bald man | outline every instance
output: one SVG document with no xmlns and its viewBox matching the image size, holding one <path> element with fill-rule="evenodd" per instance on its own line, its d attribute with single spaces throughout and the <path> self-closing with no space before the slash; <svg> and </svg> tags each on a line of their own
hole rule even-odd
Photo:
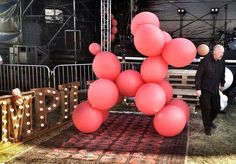
<svg viewBox="0 0 236 164">
<path fill-rule="evenodd" d="M 196 86 L 196 95 L 201 98 L 200 99 L 200 106 L 202 115 L 203 125 L 205 129 L 205 134 L 207 135 L 211 135 L 211 128 L 215 129 L 217 127 L 216 126 L 213 122 L 217 115 L 220 110 L 220 99 L 219 90 L 222 90 L 225 82 L 225 63 L 223 59 L 222 58 L 224 54 L 224 47 L 221 45 L 217 45 L 213 47 L 213 52 L 212 54 L 208 54 L 199 64 L 195 78 Z"/>
</svg>

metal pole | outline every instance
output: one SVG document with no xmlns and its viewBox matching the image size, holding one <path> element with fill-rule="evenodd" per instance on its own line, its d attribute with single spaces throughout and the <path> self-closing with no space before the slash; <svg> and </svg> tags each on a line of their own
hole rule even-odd
<svg viewBox="0 0 236 164">
<path fill-rule="evenodd" d="M 77 43 L 76 28 L 76 5 L 75 0 L 73 0 L 73 14 L 74 18 L 73 16 L 74 28 L 74 57 L 75 65 L 77 62 L 77 58 L 78 60 L 77 55 Z"/>
<path fill-rule="evenodd" d="M 59 29 L 50 40 L 47 44 L 48 47 L 51 43 L 59 33 L 70 19 L 72 16 L 68 18 L 67 19 L 62 25 Z"/>
<path fill-rule="evenodd" d="M 183 23 L 183 16 L 185 15 L 181 14 L 180 15 L 180 30 L 179 37 L 182 37 Z"/>
<path fill-rule="evenodd" d="M 23 38 L 22 31 L 23 27 L 22 23 L 23 19 L 22 8 L 22 1 L 21 0 L 17 1 L 19 2 L 20 12 L 19 10 L 20 14 L 19 12 L 20 16 L 19 20 L 19 24 L 20 28 L 19 26 L 20 30 L 19 28 L 20 34 L 20 38 L 19 36 L 20 44 L 22 44 L 22 36 Z"/>
<path fill-rule="evenodd" d="M 35 0 L 31 0 L 31 1 L 23 12 L 22 16 L 24 16 L 26 12 L 32 4 L 34 1 Z"/>
<path fill-rule="evenodd" d="M 130 0 L 130 25 L 133 17 L 133 11 L 134 9 L 133 4 L 133 0 Z"/>
<path fill-rule="evenodd" d="M 227 46 L 226 42 L 226 38 L 227 26 L 227 14 L 228 4 L 225 4 L 224 9 L 225 13 L 225 17 L 224 28 L 224 46 L 226 47 Z"/>
<path fill-rule="evenodd" d="M 216 43 L 215 41 L 216 41 L 215 31 L 216 27 L 215 29 L 216 25 L 216 14 L 213 14 L 213 30 L 212 28 L 213 32 L 212 34 L 213 36 L 213 45 L 217 44 Z"/>
<path fill-rule="evenodd" d="M 107 35 L 108 36 L 107 41 L 108 47 L 107 51 L 111 51 L 111 2 L 112 4 L 111 0 L 108 1 L 109 4 L 107 5 L 109 5 L 108 14 L 109 17 L 108 18 L 109 22 L 108 20 L 109 25 L 108 28 L 109 29 Z"/>
<path fill-rule="evenodd" d="M 101 45 L 100 43 L 101 47 L 102 52 L 104 50 L 103 45 L 104 44 L 103 41 L 103 8 L 102 4 L 103 6 L 103 2 L 104 1 L 100 0 L 100 14 L 101 12 L 100 17 L 100 39 Z"/>
</svg>

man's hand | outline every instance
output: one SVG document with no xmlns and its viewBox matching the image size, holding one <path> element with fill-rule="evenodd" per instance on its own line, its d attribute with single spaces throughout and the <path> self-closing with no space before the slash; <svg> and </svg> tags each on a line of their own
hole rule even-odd
<svg viewBox="0 0 236 164">
<path fill-rule="evenodd" d="M 224 86 L 219 86 L 219 89 L 222 93 L 224 89 Z"/>
<path fill-rule="evenodd" d="M 201 96 L 201 90 L 197 90 L 196 92 L 196 96 L 199 97 Z"/>
</svg>

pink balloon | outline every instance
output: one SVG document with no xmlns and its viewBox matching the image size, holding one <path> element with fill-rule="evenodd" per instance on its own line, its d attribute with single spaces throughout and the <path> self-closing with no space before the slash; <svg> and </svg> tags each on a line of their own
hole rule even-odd
<svg viewBox="0 0 236 164">
<path fill-rule="evenodd" d="M 166 103 L 167 103 L 172 99 L 173 95 L 173 89 L 171 85 L 168 81 L 164 80 L 162 80 L 162 81 L 158 83 L 162 88 L 165 92 L 166 98 Z"/>
<path fill-rule="evenodd" d="M 168 70 L 168 66 L 166 62 L 165 62 L 161 56 L 158 56 L 154 57 L 149 57 L 145 59 L 141 65 L 141 70 L 140 68 L 141 75 L 144 81 L 146 82 L 150 82 L 157 83 L 161 81 L 166 77 Z"/>
<path fill-rule="evenodd" d="M 90 133 L 94 132 L 99 129 L 103 121 L 103 115 L 101 111 L 97 110 L 97 109 L 92 107 L 90 103 L 87 101 L 83 101 L 85 102 L 80 103 L 73 112 L 72 115 L 72 119 L 74 124 L 76 128 L 82 132 L 86 133 Z"/>
<path fill-rule="evenodd" d="M 177 38 L 173 39 L 166 44 L 163 50 L 162 55 L 165 61 L 170 65 L 176 67 L 183 67 L 189 65 L 193 60 L 196 56 L 196 48 L 194 44 L 189 40 L 184 38 Z"/>
<path fill-rule="evenodd" d="M 173 99 L 167 104 L 169 105 L 173 105 L 178 107 L 184 112 L 186 117 L 186 121 L 188 121 L 190 117 L 190 110 L 188 105 L 184 100 L 180 99 Z"/>
<path fill-rule="evenodd" d="M 136 92 L 138 89 L 144 82 L 139 72 L 138 72 L 134 70 L 126 70 L 122 72 L 121 72 L 118 76 L 116 80 L 116 84 L 121 94 L 125 96 L 135 96 Z"/>
<path fill-rule="evenodd" d="M 117 27 L 113 26 L 115 27 L 112 27 L 111 32 L 112 34 L 116 34 L 118 31 Z"/>
<path fill-rule="evenodd" d="M 99 79 L 97 80 L 91 84 L 88 90 L 88 99 L 92 106 L 100 110 L 107 110 L 114 106 L 117 102 L 119 97 L 119 92 L 114 82 L 111 81 L 106 79 Z"/>
<path fill-rule="evenodd" d="M 139 25 L 147 24 L 151 24 L 159 28 L 160 27 L 160 23 L 158 18 L 154 13 L 148 12 L 142 12 L 138 14 L 132 19 L 131 24 L 131 33 L 134 35 Z"/>
<path fill-rule="evenodd" d="M 137 109 L 147 115 L 153 115 L 157 113 L 164 107 L 166 100 L 166 96 L 164 90 L 158 84 L 152 83 L 145 83 L 147 84 L 143 84 L 138 90 L 135 97 L 135 102 Z"/>
<path fill-rule="evenodd" d="M 113 42 L 115 39 L 115 34 L 111 34 L 111 41 Z"/>
<path fill-rule="evenodd" d="M 162 31 L 165 39 L 165 43 L 167 43 L 172 40 L 172 38 L 170 34 L 165 31 Z"/>
<path fill-rule="evenodd" d="M 115 80 L 116 78 L 119 74 L 121 70 L 121 65 L 119 60 L 113 53 L 109 52 L 101 52 L 96 55 L 93 61 L 93 63 L 92 67 L 95 74 L 98 78 L 102 78 L 111 80 Z"/>
<path fill-rule="evenodd" d="M 91 54 L 95 55 L 101 52 L 101 46 L 97 43 L 91 43 L 89 46 L 89 50 Z"/>
<path fill-rule="evenodd" d="M 111 23 L 113 27 L 114 26 L 117 26 L 118 23 L 116 19 L 113 19 Z"/>
<path fill-rule="evenodd" d="M 168 137 L 174 136 L 178 134 L 184 129 L 186 122 L 186 120 L 184 112 L 177 107 L 176 106 L 168 105 L 169 106 L 165 106 L 154 118 L 154 127 L 155 129 L 160 135 Z"/>
<path fill-rule="evenodd" d="M 134 44 L 137 50 L 142 54 L 146 56 L 155 56 L 160 55 L 164 46 L 165 42 L 165 40 L 163 34 L 161 30 L 155 26 L 150 24 L 145 24 L 144 25 L 140 25 L 137 29 L 134 36 Z"/>
<path fill-rule="evenodd" d="M 102 113 L 103 118 L 103 122 L 104 122 L 108 119 L 109 115 L 109 111 L 101 111 Z"/>
</svg>

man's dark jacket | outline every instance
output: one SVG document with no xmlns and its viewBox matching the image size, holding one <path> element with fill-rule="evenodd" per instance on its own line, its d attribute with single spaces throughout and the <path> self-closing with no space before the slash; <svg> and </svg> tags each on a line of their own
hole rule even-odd
<svg viewBox="0 0 236 164">
<path fill-rule="evenodd" d="M 218 61 L 217 61 L 214 59 L 212 54 L 208 54 L 204 59 L 202 59 L 198 67 L 198 69 L 195 77 L 196 89 L 197 90 L 204 90 L 214 94 L 215 93 L 219 92 L 219 86 L 224 86 L 225 80 L 225 61 L 222 59 Z"/>
</svg>

